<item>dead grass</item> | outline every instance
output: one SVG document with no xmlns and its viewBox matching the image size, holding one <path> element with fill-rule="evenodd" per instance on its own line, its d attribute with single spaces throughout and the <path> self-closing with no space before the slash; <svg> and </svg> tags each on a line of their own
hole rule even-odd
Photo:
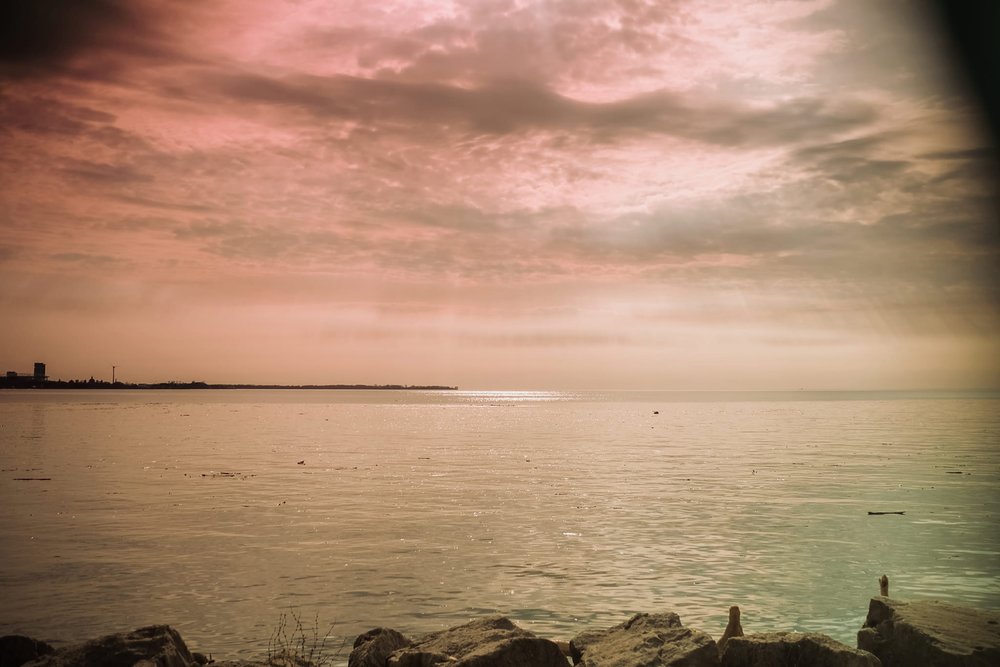
<svg viewBox="0 0 1000 667">
<path fill-rule="evenodd" d="M 267 664 L 273 667 L 326 667 L 339 657 L 346 643 L 346 639 L 334 650 L 328 644 L 335 624 L 331 624 L 321 636 L 317 613 L 311 627 L 304 626 L 300 613 L 291 609 L 288 613 L 282 613 L 268 643 L 267 656 Z"/>
</svg>

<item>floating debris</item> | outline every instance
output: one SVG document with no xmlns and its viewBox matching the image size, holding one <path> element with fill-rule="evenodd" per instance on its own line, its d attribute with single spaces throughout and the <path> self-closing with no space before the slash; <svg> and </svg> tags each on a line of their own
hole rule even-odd
<svg viewBox="0 0 1000 667">
<path fill-rule="evenodd" d="M 868 511 L 868 515 L 905 515 L 905 511 Z"/>
<path fill-rule="evenodd" d="M 257 476 L 256 475 L 250 474 L 245 474 L 238 472 L 229 472 L 225 471 L 215 472 L 201 474 L 202 477 L 213 478 L 234 478 L 245 479 Z"/>
</svg>

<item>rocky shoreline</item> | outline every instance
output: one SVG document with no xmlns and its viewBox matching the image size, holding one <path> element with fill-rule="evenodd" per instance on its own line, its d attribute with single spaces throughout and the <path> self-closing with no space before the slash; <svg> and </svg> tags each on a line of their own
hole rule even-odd
<svg viewBox="0 0 1000 667">
<path fill-rule="evenodd" d="M 865 624 L 859 631 L 855 648 L 822 634 L 791 632 L 744 633 L 738 607 L 731 607 L 729 625 L 717 641 L 701 630 L 685 627 L 676 613 L 639 614 L 612 628 L 584 631 L 566 643 L 539 637 L 501 616 L 491 616 L 412 639 L 395 630 L 378 627 L 356 638 L 348 662 L 350 667 L 565 667 L 571 664 L 582 667 L 800 667 L 990 667 L 1000 664 L 1000 611 L 981 610 L 932 600 L 903 601 L 880 595 L 871 599 Z M 214 660 L 212 656 L 190 651 L 178 632 L 169 626 L 151 626 L 124 633 L 108 635 L 80 644 L 56 650 L 44 642 L 18 635 L 0 637 L 0 667 L 194 667 L 211 663 L 214 667 L 325 667 L 343 661 L 343 656 L 328 656 L 315 645 L 278 646 L 260 661 Z"/>
</svg>

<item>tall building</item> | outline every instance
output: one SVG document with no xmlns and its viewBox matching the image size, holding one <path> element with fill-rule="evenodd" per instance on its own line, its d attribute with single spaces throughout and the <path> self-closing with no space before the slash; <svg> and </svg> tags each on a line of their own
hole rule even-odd
<svg viewBox="0 0 1000 667">
<path fill-rule="evenodd" d="M 46 367 L 45 363 L 39 362 L 34 362 L 34 372 L 33 376 L 35 380 L 43 381 L 47 379 L 46 372 Z"/>
</svg>

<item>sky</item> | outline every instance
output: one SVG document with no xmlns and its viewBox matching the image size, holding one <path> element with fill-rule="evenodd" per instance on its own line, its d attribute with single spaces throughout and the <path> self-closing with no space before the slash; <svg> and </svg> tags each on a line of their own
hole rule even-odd
<svg viewBox="0 0 1000 667">
<path fill-rule="evenodd" d="M 996 154 L 933 14 L 919 3 L 900 0 L 412 0 L 203 0 L 43 0 L 8 4 L 0 46 L 0 368 L 30 373 L 33 361 L 45 361 L 52 378 L 93 377 L 131 381 L 448 384 L 467 389 L 947 389 L 1000 387 L 1000 241 Z"/>
</svg>

